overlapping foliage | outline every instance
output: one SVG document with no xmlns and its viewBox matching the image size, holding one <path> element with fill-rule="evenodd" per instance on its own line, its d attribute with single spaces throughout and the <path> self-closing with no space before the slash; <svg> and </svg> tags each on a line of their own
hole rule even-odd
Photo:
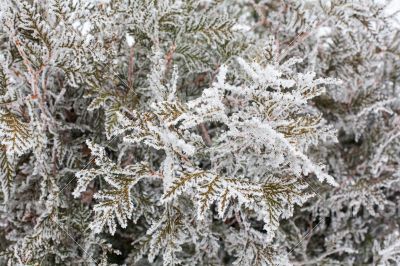
<svg viewBox="0 0 400 266">
<path fill-rule="evenodd" d="M 10 0 L 0 6 L 0 161 L 1 193 L 0 230 L 1 263 L 12 265 L 107 265 L 112 264 L 163 265 L 359 265 L 363 264 L 394 265 L 400 261 L 398 198 L 399 188 L 399 31 L 383 5 L 370 0 L 286 1 L 120 0 L 116 1 L 34 0 L 15 1 Z"/>
</svg>

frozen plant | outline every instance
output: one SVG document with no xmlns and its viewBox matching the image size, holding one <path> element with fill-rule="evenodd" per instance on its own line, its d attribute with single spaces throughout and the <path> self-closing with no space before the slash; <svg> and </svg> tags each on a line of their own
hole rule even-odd
<svg viewBox="0 0 400 266">
<path fill-rule="evenodd" d="M 385 12 L 385 4 L 370 0 L 331 0 L 327 1 L 293 0 L 189 0 L 114 0 L 9 0 L 0 5 L 0 196 L 0 264 L 19 265 L 357 265 L 365 264 L 394 265 L 399 262 L 399 133 L 399 32 L 392 16 Z"/>
</svg>

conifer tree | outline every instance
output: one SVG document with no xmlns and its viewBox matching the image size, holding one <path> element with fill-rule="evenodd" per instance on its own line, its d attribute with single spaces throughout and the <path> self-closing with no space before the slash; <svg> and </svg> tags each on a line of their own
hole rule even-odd
<svg viewBox="0 0 400 266">
<path fill-rule="evenodd" d="M 395 15 L 388 13 L 388 2 L 369 0 L 285 0 L 281 1 L 263 0 L 116 0 L 9 0 L 0 3 L 0 198 L 0 265 L 395 265 L 400 263 L 399 168 L 400 155 L 399 106 L 400 57 L 399 30 Z"/>
</svg>

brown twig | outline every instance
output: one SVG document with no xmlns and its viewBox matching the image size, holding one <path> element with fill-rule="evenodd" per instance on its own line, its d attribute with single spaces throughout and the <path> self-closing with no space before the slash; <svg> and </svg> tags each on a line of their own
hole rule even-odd
<svg viewBox="0 0 400 266">
<path fill-rule="evenodd" d="M 205 144 L 209 147 L 212 145 L 212 142 L 209 134 L 205 124 L 204 123 L 200 123 L 198 126 L 198 131 L 199 129 L 202 138 Z"/>
</svg>

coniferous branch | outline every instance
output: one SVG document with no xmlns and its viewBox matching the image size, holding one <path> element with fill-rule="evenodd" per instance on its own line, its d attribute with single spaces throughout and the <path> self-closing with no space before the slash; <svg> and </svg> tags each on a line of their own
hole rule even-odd
<svg viewBox="0 0 400 266">
<path fill-rule="evenodd" d="M 347 265 L 360 264 L 395 265 L 399 260 L 398 235 L 399 147 L 399 30 L 394 22 L 395 17 L 386 13 L 390 6 L 373 0 L 285 1 L 122 0 L 111 1 L 9 0 L 0 5 L 0 68 L 0 179 L 2 186 L 0 217 L 0 265 L 61 265 L 65 264 L 136 265 L 304 265 L 308 264 Z"/>
</svg>

